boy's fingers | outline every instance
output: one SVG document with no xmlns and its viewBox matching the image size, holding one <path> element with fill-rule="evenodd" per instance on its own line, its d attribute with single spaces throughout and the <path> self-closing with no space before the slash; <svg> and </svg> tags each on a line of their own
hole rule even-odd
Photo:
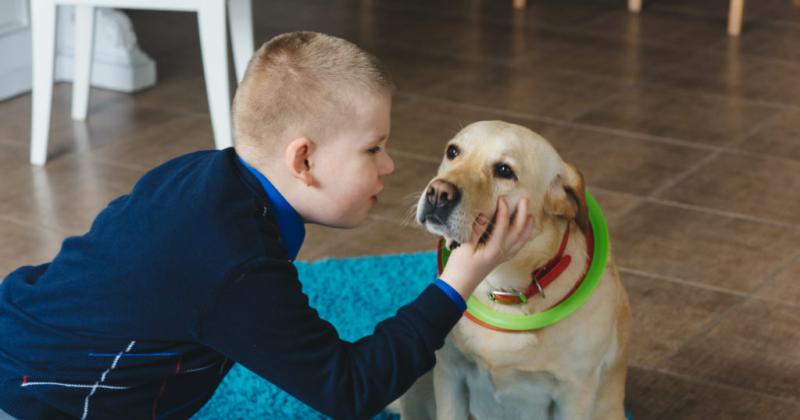
<svg viewBox="0 0 800 420">
<path fill-rule="evenodd" d="M 494 224 L 493 230 L 489 241 L 491 246 L 500 249 L 507 232 L 509 224 L 508 207 L 504 197 L 500 197 L 498 201 Z"/>
<path fill-rule="evenodd" d="M 528 214 L 527 213 L 528 202 L 527 198 L 523 198 L 518 202 L 515 216 L 514 225 L 513 227 L 515 231 L 519 232 L 524 225 L 527 221 Z"/>
<path fill-rule="evenodd" d="M 505 248 L 513 248 L 512 244 L 516 244 L 521 234 L 528 215 L 527 214 L 527 200 L 524 198 L 517 203 L 517 207 L 515 213 L 509 220 L 507 237 L 503 240 L 502 245 Z"/>
<path fill-rule="evenodd" d="M 521 249 L 527 242 L 530 237 L 532 233 L 533 217 L 532 215 L 528 215 L 524 224 L 521 229 L 520 234 L 513 246 L 511 252 L 515 253 Z"/>
</svg>

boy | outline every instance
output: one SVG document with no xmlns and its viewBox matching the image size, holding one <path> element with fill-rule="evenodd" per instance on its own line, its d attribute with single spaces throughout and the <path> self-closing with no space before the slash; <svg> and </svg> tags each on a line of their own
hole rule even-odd
<svg viewBox="0 0 800 420">
<path fill-rule="evenodd" d="M 376 327 L 374 334 L 353 343 L 341 341 L 334 328 L 309 307 L 292 262 L 303 242 L 305 222 L 347 229 L 362 224 L 383 186 L 383 177 L 393 172 L 393 162 L 384 149 L 389 132 L 391 84 L 375 59 L 347 41 L 308 32 L 286 34 L 272 39 L 256 52 L 233 102 L 236 149 L 198 152 L 178 157 L 145 174 L 129 194 L 112 201 L 98 216 L 85 236 L 67 238 L 52 263 L 16 269 L 0 285 L 0 409 L 19 419 L 98 418 L 188 418 L 206 402 L 234 362 L 238 362 L 325 414 L 335 418 L 368 418 L 400 395 L 435 363 L 434 352 L 465 309 L 464 300 L 491 269 L 517 252 L 529 235 L 531 224 L 523 202 L 511 226 L 505 202 L 500 201 L 493 233 L 484 245 L 476 245 L 489 222 L 485 216 L 477 219 L 472 240 L 454 251 L 444 273 L 415 300 Z"/>
</svg>

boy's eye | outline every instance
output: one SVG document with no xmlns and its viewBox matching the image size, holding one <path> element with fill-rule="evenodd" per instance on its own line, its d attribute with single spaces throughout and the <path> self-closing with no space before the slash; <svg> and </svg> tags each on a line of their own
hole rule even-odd
<svg viewBox="0 0 800 420">
<path fill-rule="evenodd" d="M 454 145 L 450 145 L 447 147 L 446 154 L 447 158 L 450 160 L 454 159 L 454 158 L 460 154 L 460 150 Z"/>
<path fill-rule="evenodd" d="M 368 148 L 368 153 L 372 154 L 376 154 L 380 152 L 381 148 L 380 146 L 376 146 L 369 149 Z"/>
</svg>

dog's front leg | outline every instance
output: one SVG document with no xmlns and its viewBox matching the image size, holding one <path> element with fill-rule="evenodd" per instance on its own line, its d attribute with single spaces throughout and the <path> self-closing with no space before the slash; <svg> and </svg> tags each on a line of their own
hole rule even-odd
<svg viewBox="0 0 800 420">
<path fill-rule="evenodd" d="M 462 370 L 457 369 L 455 365 L 449 365 L 443 361 L 434 366 L 434 382 L 436 406 L 436 419 L 451 420 L 467 420 L 469 417 L 469 400 L 466 382 Z"/>
<path fill-rule="evenodd" d="M 560 395 L 557 399 L 558 413 L 557 418 L 565 420 L 592 420 L 592 412 L 599 384 L 599 375 L 596 371 L 596 373 L 562 384 Z"/>
<path fill-rule="evenodd" d="M 599 382 L 596 400 L 593 411 L 593 420 L 625 420 L 625 415 L 624 406 L 626 375 L 625 357 L 618 357 L 616 361 L 605 371 Z M 625 354 L 624 349 L 622 354 Z"/>
</svg>

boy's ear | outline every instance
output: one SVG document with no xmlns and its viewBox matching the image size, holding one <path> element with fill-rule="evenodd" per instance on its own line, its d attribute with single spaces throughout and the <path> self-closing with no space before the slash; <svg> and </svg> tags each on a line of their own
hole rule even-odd
<svg viewBox="0 0 800 420">
<path fill-rule="evenodd" d="M 585 233 L 590 233 L 590 228 L 587 205 L 585 195 L 585 185 L 582 173 L 575 166 L 565 163 L 561 171 L 552 182 L 545 197 L 544 207 L 547 212 L 555 216 L 574 220 L 579 228 Z"/>
<path fill-rule="evenodd" d="M 292 176 L 309 186 L 313 184 L 313 178 L 310 172 L 310 164 L 309 160 L 311 155 L 315 149 L 315 143 L 310 139 L 306 137 L 298 137 L 289 143 L 285 151 L 285 162 Z"/>
</svg>

